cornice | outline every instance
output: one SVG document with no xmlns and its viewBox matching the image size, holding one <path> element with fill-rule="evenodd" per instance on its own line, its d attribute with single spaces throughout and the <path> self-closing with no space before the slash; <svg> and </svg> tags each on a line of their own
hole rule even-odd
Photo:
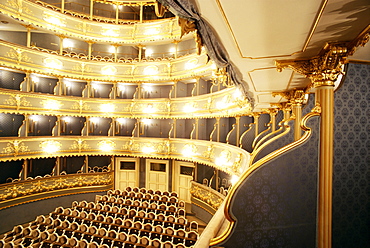
<svg viewBox="0 0 370 248">
<path fill-rule="evenodd" d="M 39 4 L 24 0 L 9 0 L 0 2 L 0 9 L 1 13 L 19 20 L 29 25 L 40 28 L 45 29 L 58 35 L 63 35 L 69 37 L 73 37 L 87 41 L 100 42 L 105 43 L 109 42 L 119 44 L 141 44 L 157 42 L 171 41 L 180 39 L 180 28 L 177 22 L 177 18 L 171 18 L 142 22 L 135 22 L 115 23 L 115 19 L 96 17 L 95 20 L 101 20 L 101 22 L 86 19 L 82 14 L 70 12 L 68 15 L 52 9 L 58 9 L 57 7 L 47 8 Z"/>
</svg>

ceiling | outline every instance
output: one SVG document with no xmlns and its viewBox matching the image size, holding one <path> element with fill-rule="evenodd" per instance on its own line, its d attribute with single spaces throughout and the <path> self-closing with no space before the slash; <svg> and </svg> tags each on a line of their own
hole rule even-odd
<svg viewBox="0 0 370 248">
<path fill-rule="evenodd" d="M 327 42 L 353 41 L 364 29 L 370 26 L 370 0 L 311 0 L 307 1 L 297 0 L 194 0 L 202 17 L 211 24 L 228 53 L 231 60 L 242 74 L 244 80 L 249 87 L 249 91 L 255 102 L 255 111 L 270 108 L 270 103 L 277 103 L 285 100 L 279 96 L 273 97 L 271 92 L 281 92 L 305 87 L 309 84 L 309 80 L 289 69 L 278 72 L 275 65 L 275 61 L 302 58 L 310 58 L 318 54 Z M 352 60 L 370 61 L 370 45 L 358 48 Z"/>
</svg>

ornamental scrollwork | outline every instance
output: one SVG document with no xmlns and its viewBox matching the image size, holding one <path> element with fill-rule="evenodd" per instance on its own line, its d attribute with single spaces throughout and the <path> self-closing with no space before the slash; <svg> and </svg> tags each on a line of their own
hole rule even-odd
<svg viewBox="0 0 370 248">
<path fill-rule="evenodd" d="M 21 153 L 25 152 L 30 151 L 28 147 L 29 146 L 23 145 L 25 144 L 21 141 L 13 140 L 15 141 L 10 141 L 5 148 L 4 147 L 2 153 L 9 154 L 14 154 L 12 155 L 16 156 L 20 153 Z"/>
<path fill-rule="evenodd" d="M 7 52 L 6 57 L 8 57 L 12 59 L 17 60 L 17 64 L 20 64 L 20 62 L 28 62 L 33 63 L 28 55 L 25 54 L 24 55 L 22 50 L 18 48 L 14 49 L 9 49 L 11 50 Z"/>
<path fill-rule="evenodd" d="M 77 139 L 79 140 L 74 141 L 72 145 L 69 148 L 69 149 L 74 150 L 78 150 L 80 153 L 83 149 L 84 150 L 90 149 L 90 146 L 86 143 L 87 142 L 81 139 Z"/>
<path fill-rule="evenodd" d="M 11 95 L 8 100 L 7 98 L 4 102 L 4 104 L 15 106 L 17 106 L 17 108 L 18 110 L 21 106 L 28 107 L 32 106 L 30 102 L 26 100 L 26 98 L 17 94 L 15 95 Z"/>
</svg>

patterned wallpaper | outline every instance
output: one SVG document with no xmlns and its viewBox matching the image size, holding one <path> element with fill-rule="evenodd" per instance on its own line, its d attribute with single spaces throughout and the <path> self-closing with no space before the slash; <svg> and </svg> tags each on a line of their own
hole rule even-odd
<svg viewBox="0 0 370 248">
<path fill-rule="evenodd" d="M 362 248 L 369 247 L 370 242 L 369 235 L 370 218 L 369 214 L 370 208 L 370 186 L 369 182 L 370 174 L 370 120 L 370 65 L 358 64 L 349 64 L 344 82 L 334 95 L 335 100 L 334 159 L 333 198 L 333 248 L 339 248 L 343 247 L 350 248 Z"/>
<path fill-rule="evenodd" d="M 230 237 L 220 246 L 229 247 L 293 247 L 315 247 L 316 237 L 317 171 L 318 155 L 317 151 L 319 122 L 318 117 L 314 117 L 309 121 L 308 125 L 314 130 L 313 135 L 306 143 L 291 151 L 262 166 L 248 177 L 236 193 L 231 209 L 233 214 L 237 220 L 236 227 Z M 291 142 L 293 137 L 293 131 L 274 143 L 273 149 L 277 149 L 286 144 Z M 313 97 L 308 105 L 313 106 Z"/>
</svg>

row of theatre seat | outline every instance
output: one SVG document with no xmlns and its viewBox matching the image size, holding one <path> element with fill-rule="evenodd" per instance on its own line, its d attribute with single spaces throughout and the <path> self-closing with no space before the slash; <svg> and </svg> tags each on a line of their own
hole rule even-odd
<svg viewBox="0 0 370 248">
<path fill-rule="evenodd" d="M 84 201 L 72 203 L 72 208 L 57 207 L 54 211 L 47 215 L 40 215 L 32 222 L 25 226 L 15 226 L 12 231 L 6 233 L 0 243 L 0 248 L 23 247 L 39 247 L 43 248 L 66 247 L 96 248 L 101 247 L 162 247 L 166 248 L 173 247 L 192 247 L 198 239 L 198 224 L 194 221 L 189 223 L 185 217 L 185 203 L 178 200 L 176 193 L 154 191 L 128 187 L 125 191 L 117 190 L 109 191 L 105 196 L 97 196 L 95 202 L 88 202 Z"/>
</svg>

